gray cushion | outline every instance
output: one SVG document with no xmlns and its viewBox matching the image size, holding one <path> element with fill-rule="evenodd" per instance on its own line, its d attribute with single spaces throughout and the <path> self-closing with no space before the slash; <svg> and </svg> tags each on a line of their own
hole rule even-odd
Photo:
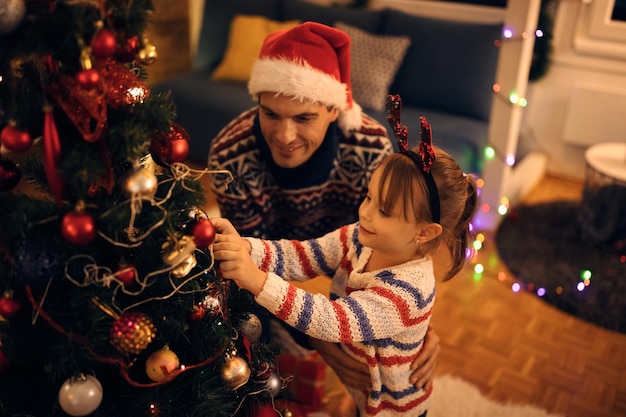
<svg viewBox="0 0 626 417">
<path fill-rule="evenodd" d="M 336 22 L 335 27 L 347 33 L 351 38 L 351 82 L 354 100 L 363 107 L 380 111 L 385 110 L 389 88 L 410 44 L 410 39 L 406 36 L 387 36 L 373 34 L 343 22 Z"/>
<path fill-rule="evenodd" d="M 401 93 L 404 104 L 459 114 L 483 120 L 488 120 L 491 106 L 492 88 L 495 78 L 499 49 L 493 43 L 501 38 L 502 24 L 478 24 L 457 22 L 411 15 L 387 8 L 382 33 L 389 35 L 409 35 L 412 41 L 409 50 L 390 90 L 392 94 Z"/>
</svg>

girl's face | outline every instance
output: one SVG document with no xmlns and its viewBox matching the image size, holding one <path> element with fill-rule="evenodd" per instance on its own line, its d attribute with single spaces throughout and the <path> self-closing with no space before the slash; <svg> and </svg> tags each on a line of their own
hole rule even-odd
<svg viewBox="0 0 626 417">
<path fill-rule="evenodd" d="M 261 130 L 271 152 L 274 162 L 282 168 L 295 168 L 305 163 L 322 144 L 330 124 L 337 119 L 339 113 L 337 109 L 329 109 L 324 105 L 317 103 L 299 101 L 287 96 L 265 92 L 260 94 L 260 107 L 259 118 Z"/>
<path fill-rule="evenodd" d="M 390 266 L 400 264 L 416 258 L 417 246 L 415 242 L 420 232 L 420 226 L 415 219 L 406 220 L 402 210 L 402 199 L 399 200 L 390 212 L 384 212 L 380 204 L 381 199 L 378 193 L 381 174 L 381 169 L 377 168 L 374 173 L 369 184 L 367 196 L 360 206 L 359 211 L 360 227 L 358 233 L 358 239 L 363 245 L 371 248 L 385 258 Z M 388 186 L 385 186 L 382 192 L 386 194 Z"/>
</svg>

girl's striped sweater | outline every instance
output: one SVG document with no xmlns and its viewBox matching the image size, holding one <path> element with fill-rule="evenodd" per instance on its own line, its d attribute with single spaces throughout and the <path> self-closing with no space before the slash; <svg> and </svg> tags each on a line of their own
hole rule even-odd
<svg viewBox="0 0 626 417">
<path fill-rule="evenodd" d="M 423 345 L 435 298 L 435 281 L 432 262 L 429 258 L 418 259 L 391 268 L 369 272 L 363 272 L 372 253 L 370 248 L 362 246 L 358 240 L 358 222 L 340 228 L 319 238 L 306 241 L 283 240 L 271 241 L 248 238 L 252 246 L 252 257 L 261 269 L 268 272 L 268 278 L 262 291 L 256 297 L 256 301 L 281 320 L 312 337 L 339 343 L 347 354 L 369 365 L 373 389 L 368 394 L 351 390 L 362 416 L 419 416 L 428 409 L 428 402 L 431 392 L 415 388 L 409 381 L 411 362 Z M 320 294 L 311 294 L 290 284 L 286 280 L 302 281 L 323 274 L 332 276 L 331 300 Z"/>
</svg>

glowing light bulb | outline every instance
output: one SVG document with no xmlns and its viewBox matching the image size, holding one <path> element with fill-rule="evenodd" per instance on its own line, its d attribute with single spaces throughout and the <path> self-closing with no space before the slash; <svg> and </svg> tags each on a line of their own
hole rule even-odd
<svg viewBox="0 0 626 417">
<path fill-rule="evenodd" d="M 517 104 L 519 100 L 519 96 L 516 92 L 512 92 L 509 96 L 509 101 L 514 104 Z"/>
<path fill-rule="evenodd" d="M 546 289 L 542 287 L 540 288 L 539 289 L 538 287 L 537 292 L 536 292 L 539 297 L 543 297 L 546 293 Z"/>
<path fill-rule="evenodd" d="M 579 282 L 576 287 L 579 292 L 583 291 L 585 288 L 585 286 L 583 282 Z"/>
<path fill-rule="evenodd" d="M 488 213 L 490 211 L 490 207 L 489 204 L 485 203 L 484 202 L 481 206 L 481 212 L 486 213 Z"/>
<path fill-rule="evenodd" d="M 506 273 L 502 271 L 499 271 L 497 275 L 497 279 L 502 282 L 505 281 L 506 277 Z"/>
<path fill-rule="evenodd" d="M 494 148 L 490 146 L 486 146 L 484 150 L 484 152 L 485 158 L 490 160 L 494 158 L 496 153 Z"/>
<path fill-rule="evenodd" d="M 496 84 L 498 83 L 494 84 L 493 84 L 492 88 L 495 93 L 499 93 L 501 91 L 501 87 L 500 84 Z"/>
<path fill-rule="evenodd" d="M 502 205 L 502 204 L 498 206 L 498 214 L 502 215 L 502 216 L 506 215 L 508 211 L 508 207 L 506 205 Z"/>
<path fill-rule="evenodd" d="M 482 274 L 484 271 L 484 266 L 482 264 L 478 263 L 474 266 L 474 272 L 480 274 Z"/>
<path fill-rule="evenodd" d="M 513 30 L 509 27 L 504 27 L 502 32 L 503 36 L 504 37 L 508 39 L 512 38 L 514 34 Z"/>
<path fill-rule="evenodd" d="M 508 166 L 513 166 L 515 163 L 515 155 L 511 153 L 510 153 L 506 156 L 505 161 Z"/>
<path fill-rule="evenodd" d="M 541 29 L 537 29 L 535 32 L 535 36 L 538 38 L 540 38 L 544 36 L 544 34 L 542 30 Z"/>
<path fill-rule="evenodd" d="M 478 241 L 479 240 L 474 240 L 472 246 L 475 250 L 480 250 L 482 247 L 482 242 Z"/>
<path fill-rule="evenodd" d="M 592 274 L 590 270 L 582 270 L 580 276 L 582 281 L 583 280 L 590 280 L 592 276 Z"/>
<path fill-rule="evenodd" d="M 511 288 L 512 288 L 512 291 L 517 293 L 518 292 L 520 291 L 521 287 L 521 285 L 517 282 L 513 284 Z"/>
</svg>

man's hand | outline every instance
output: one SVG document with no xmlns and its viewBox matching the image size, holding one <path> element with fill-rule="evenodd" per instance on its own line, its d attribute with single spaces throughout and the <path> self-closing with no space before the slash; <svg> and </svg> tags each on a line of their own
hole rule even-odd
<svg viewBox="0 0 626 417">
<path fill-rule="evenodd" d="M 352 358 L 343 352 L 337 344 L 312 338 L 309 338 L 309 342 L 314 349 L 321 355 L 324 360 L 335 372 L 344 385 L 363 392 L 368 392 L 371 387 L 371 379 L 368 366 L 367 365 Z"/>
<path fill-rule="evenodd" d="M 410 381 L 417 388 L 429 389 L 432 384 L 435 376 L 436 360 L 440 350 L 440 339 L 430 324 L 424 341 L 424 346 L 418 355 L 413 361 L 410 368 L 413 372 L 410 377 Z"/>
</svg>

